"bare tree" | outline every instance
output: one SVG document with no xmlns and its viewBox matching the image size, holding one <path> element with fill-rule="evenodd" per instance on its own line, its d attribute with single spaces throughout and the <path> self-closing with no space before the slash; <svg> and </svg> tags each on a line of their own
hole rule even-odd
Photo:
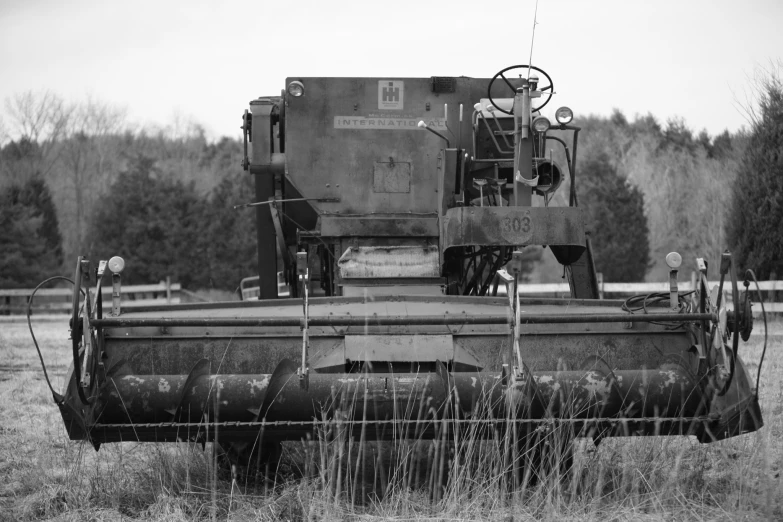
<svg viewBox="0 0 783 522">
<path fill-rule="evenodd" d="M 50 91 L 37 92 L 27 91 L 5 99 L 5 107 L 8 118 L 6 133 L 8 138 L 24 146 L 20 147 L 21 161 L 17 167 L 25 167 L 22 172 L 16 171 L 16 177 L 25 177 L 37 174 L 46 177 L 54 167 L 58 158 L 58 142 L 65 135 L 74 107 L 67 105 L 60 96 Z"/>
<path fill-rule="evenodd" d="M 756 66 L 752 75 L 747 76 L 748 81 L 742 92 L 742 98 L 734 91 L 734 104 L 736 109 L 746 120 L 751 128 L 755 128 L 761 124 L 762 116 L 760 109 L 764 97 L 770 90 L 770 88 L 774 89 L 783 85 L 783 59 L 779 58 L 771 61 L 765 66 Z"/>
<path fill-rule="evenodd" d="M 66 234 L 69 246 L 67 254 L 86 252 L 89 248 L 85 236 L 87 222 L 92 213 L 97 198 L 106 192 L 115 173 L 119 170 L 116 166 L 117 156 L 114 136 L 120 133 L 124 126 L 126 118 L 125 108 L 116 108 L 88 96 L 86 102 L 75 106 L 68 124 L 64 130 L 62 138 L 62 154 L 63 180 L 67 186 L 66 191 L 72 195 L 67 201 L 64 218 L 69 221 Z"/>
</svg>

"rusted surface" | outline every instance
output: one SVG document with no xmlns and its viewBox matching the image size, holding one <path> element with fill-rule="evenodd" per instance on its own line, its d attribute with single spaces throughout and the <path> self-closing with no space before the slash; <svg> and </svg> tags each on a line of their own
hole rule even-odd
<svg viewBox="0 0 783 522">
<path fill-rule="evenodd" d="M 115 440 L 177 440 L 184 426 L 218 422 L 244 423 L 223 430 L 221 436 L 248 441 L 257 435 L 261 421 L 282 422 L 269 432 L 278 438 L 298 438 L 313 428 L 313 419 L 329 419 L 337 412 L 355 420 L 363 418 L 363 396 L 367 388 L 369 420 L 425 420 L 446 415 L 475 420 L 512 415 L 542 423 L 548 419 L 581 420 L 575 427 L 597 426 L 596 419 L 626 418 L 610 435 L 693 433 L 706 441 L 757 429 L 761 424 L 748 391 L 750 381 L 740 361 L 729 393 L 718 401 L 688 354 L 694 338 L 687 331 L 641 321 L 702 317 L 653 308 L 648 316 L 616 313 L 618 302 L 532 299 L 521 301 L 520 347 L 526 366 L 514 383 L 501 369 L 509 351 L 511 329 L 506 298 L 398 297 L 390 296 L 371 299 L 338 298 L 314 299 L 311 303 L 312 319 L 323 318 L 323 326 L 311 326 L 310 372 L 303 389 L 295 366 L 284 361 L 299 359 L 301 348 L 300 322 L 293 314 L 301 310 L 301 301 L 291 300 L 216 308 L 177 307 L 163 311 L 133 311 L 114 324 L 100 323 L 104 369 L 97 374 L 96 406 L 79 408 L 72 382 L 66 393 L 70 407 L 62 410 L 71 437 L 97 443 Z M 712 414 L 707 422 L 651 422 L 652 418 L 688 418 Z M 367 376 L 354 363 L 375 358 Z M 418 372 L 398 369 L 400 364 L 420 363 Z M 421 437 L 431 436 L 428 428 L 421 427 Z M 359 373 L 348 373 L 340 368 L 355 368 Z"/>
<path fill-rule="evenodd" d="M 334 315 L 309 318 L 309 323 L 314 326 L 409 325 L 451 325 L 474 324 L 505 324 L 509 322 L 508 316 L 496 315 L 465 315 L 460 316 L 438 315 L 406 316 L 340 316 Z M 277 318 L 227 318 L 223 319 L 203 318 L 183 318 L 179 319 L 159 318 L 109 318 L 92 320 L 91 325 L 98 327 L 140 327 L 151 326 L 174 327 L 179 326 L 190 327 L 271 326 L 298 326 L 302 324 L 302 317 L 279 317 Z M 549 315 L 541 315 L 525 314 L 520 321 L 527 324 L 588 323 L 616 323 L 659 322 L 664 321 L 681 323 L 699 320 L 712 320 L 715 316 L 710 313 L 635 315 L 616 313 L 615 314 Z"/>
<path fill-rule="evenodd" d="M 188 383 L 186 375 L 127 375 L 110 378 L 98 399 L 97 416 L 104 422 L 127 423 L 132 422 L 200 421 L 206 411 L 217 411 L 225 421 L 250 421 L 256 418 L 252 410 L 263 404 L 272 374 L 240 375 L 216 375 L 212 374 Z"/>
<path fill-rule="evenodd" d="M 411 163 L 405 162 L 375 162 L 373 172 L 373 192 L 380 193 L 406 193 L 410 192 L 411 180 Z"/>
<path fill-rule="evenodd" d="M 273 374 L 206 376 L 186 386 L 184 375 L 127 375 L 114 379 L 99 397 L 98 425 L 111 425 L 129 438 L 147 440 L 143 432 L 132 433 L 135 425 L 161 423 L 157 436 L 170 424 L 172 429 L 179 423 L 202 423 L 208 429 L 208 422 L 235 423 L 269 422 L 266 434 L 272 438 L 287 438 L 312 428 L 311 422 L 339 417 L 345 421 L 433 421 L 445 417 L 481 422 L 486 419 L 511 420 L 519 418 L 544 422 L 548 419 L 583 419 L 582 427 L 599 422 L 610 425 L 613 419 L 622 419 L 633 426 L 633 432 L 616 431 L 615 435 L 655 435 L 671 429 L 706 437 L 708 428 L 727 423 L 729 418 L 713 408 L 709 412 L 699 384 L 685 368 L 674 366 L 653 370 L 604 372 L 599 370 L 560 372 L 532 372 L 511 380 L 499 373 L 438 371 L 424 374 L 326 374 L 310 373 L 306 387 L 301 387 L 294 363 L 284 360 Z M 257 434 L 248 423 L 244 437 L 253 437 Z M 183 396 L 185 405 L 177 415 L 177 405 Z M 694 418 L 706 414 L 705 422 L 690 422 Z M 760 426 L 760 418 L 752 425 L 746 422 L 745 429 Z M 669 419 L 665 425 L 656 419 Z M 92 436 L 98 441 L 100 430 Z"/>
<path fill-rule="evenodd" d="M 443 219 L 442 250 L 457 246 L 509 245 L 513 246 L 536 245 L 571 245 L 583 248 L 585 244 L 584 223 L 581 209 L 568 207 L 549 208 L 533 207 L 459 207 L 449 209 Z"/>
<path fill-rule="evenodd" d="M 286 141 L 287 175 L 307 197 L 341 197 L 341 203 L 314 203 L 313 207 L 320 212 L 331 214 L 410 213 L 437 212 L 437 156 L 444 143 L 440 138 L 418 127 L 418 121 L 423 120 L 440 132 L 445 132 L 444 104 L 448 104 L 450 127 L 464 146 L 471 142 L 472 130 L 469 125 L 456 126 L 461 103 L 468 113 L 475 102 L 485 94 L 489 79 L 454 77 L 454 92 L 433 94 L 429 78 L 332 78 L 292 77 L 285 81 L 299 80 L 304 84 L 305 94 L 300 97 L 288 97 L 286 109 Z M 375 168 L 378 163 L 394 164 L 394 179 L 376 179 Z M 384 104 L 379 98 L 390 81 L 397 90 L 394 104 Z M 409 185 L 402 169 L 401 164 L 410 164 Z M 371 236 L 375 235 L 366 232 L 358 235 Z M 432 236 L 438 236 L 437 225 Z"/>
<path fill-rule="evenodd" d="M 403 214 L 396 216 L 375 216 L 370 214 L 349 216 L 329 215 L 321 215 L 320 220 L 320 235 L 324 237 L 352 237 L 356 236 L 369 237 L 438 237 L 438 219 L 434 212 L 431 216 L 412 216 Z"/>
</svg>

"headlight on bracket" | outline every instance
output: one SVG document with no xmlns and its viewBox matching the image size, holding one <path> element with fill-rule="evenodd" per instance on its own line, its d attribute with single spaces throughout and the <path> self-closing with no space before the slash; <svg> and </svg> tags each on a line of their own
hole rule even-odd
<svg viewBox="0 0 783 522">
<path fill-rule="evenodd" d="M 566 125 L 570 123 L 573 119 L 573 113 L 571 109 L 565 106 L 558 108 L 555 114 L 556 119 L 558 123 L 562 125 Z"/>
<path fill-rule="evenodd" d="M 541 117 L 535 118 L 532 125 L 534 130 L 539 133 L 543 133 L 547 131 L 551 126 L 550 122 L 546 117 L 540 116 Z"/>
</svg>

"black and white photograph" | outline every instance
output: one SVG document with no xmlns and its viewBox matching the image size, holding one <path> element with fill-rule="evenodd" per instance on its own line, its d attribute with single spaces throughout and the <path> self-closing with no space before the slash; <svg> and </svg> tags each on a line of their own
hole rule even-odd
<svg viewBox="0 0 783 522">
<path fill-rule="evenodd" d="M 0 521 L 381 521 L 442 522 L 570 520 L 721 521 L 783 519 L 783 33 L 783 4 L 777 0 L 715 1 L 526 0 L 503 4 L 458 1 L 172 1 L 0 0 Z"/>
</svg>

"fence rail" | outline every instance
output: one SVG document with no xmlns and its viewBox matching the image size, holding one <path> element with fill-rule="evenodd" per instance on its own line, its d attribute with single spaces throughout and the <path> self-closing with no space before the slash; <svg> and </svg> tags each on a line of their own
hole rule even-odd
<svg viewBox="0 0 783 522">
<path fill-rule="evenodd" d="M 599 289 L 600 298 L 608 297 L 616 297 L 657 293 L 669 293 L 669 282 L 617 283 L 603 282 L 603 278 L 598 273 Z M 546 295 L 560 297 L 567 297 L 570 293 L 569 283 L 532 284 L 521 284 L 519 290 L 520 296 L 538 297 Z M 783 302 L 775 302 L 775 292 L 783 292 L 783 281 L 777 280 L 759 281 L 759 289 L 762 293 L 764 300 L 764 307 L 767 312 L 783 313 Z M 688 292 L 697 287 L 695 274 L 687 281 L 680 281 L 677 288 L 681 292 Z M 752 301 L 756 303 L 753 308 L 754 313 L 761 313 L 761 306 L 757 304 L 756 285 L 752 281 L 749 288 Z M 723 282 L 728 302 L 732 301 L 731 282 L 727 280 Z M 708 281 L 708 286 L 712 288 L 719 285 L 719 280 Z M 740 291 L 745 290 L 743 285 L 740 281 Z"/>
<path fill-rule="evenodd" d="M 133 285 L 123 285 L 121 291 L 123 308 L 153 305 L 181 303 L 181 295 L 189 296 L 194 294 L 182 288 L 179 283 L 172 283 L 168 279 L 157 284 Z M 56 312 L 65 312 L 71 310 L 72 288 L 42 288 L 36 294 L 32 309 L 37 313 Z M 605 283 L 599 276 L 599 292 L 602 297 L 614 297 L 669 292 L 669 284 L 661 282 L 643 283 Z M 26 313 L 27 303 L 32 293 L 32 289 L 0 289 L 0 314 L 13 314 Z M 569 283 L 548 283 L 546 284 L 522 284 L 519 291 L 521 296 L 538 297 L 545 296 L 566 297 L 570 295 Z M 763 292 L 766 312 L 783 313 L 783 302 L 775 302 L 775 292 L 783 292 L 783 280 L 759 281 L 759 288 Z M 111 287 L 102 287 L 103 305 L 104 309 L 111 308 Z M 678 286 L 680 293 L 693 290 L 695 277 L 689 281 L 681 281 Z M 730 283 L 724 282 L 728 300 L 731 301 Z M 757 303 L 754 283 L 750 287 L 752 300 Z M 761 313 L 761 307 L 755 303 L 753 313 Z M 709 281 L 709 287 L 717 286 L 720 281 Z"/>
<path fill-rule="evenodd" d="M 121 300 L 123 308 L 128 308 L 153 305 L 180 303 L 182 289 L 180 283 L 173 283 L 168 279 L 157 284 L 131 285 L 122 285 L 121 290 Z M 36 292 L 32 310 L 36 313 L 56 313 L 71 311 L 73 288 L 42 288 Z M 34 289 L 0 289 L 0 314 L 22 314 L 26 313 L 28 301 Z M 112 289 L 110 285 L 101 289 L 104 310 L 110 309 Z"/>
</svg>

